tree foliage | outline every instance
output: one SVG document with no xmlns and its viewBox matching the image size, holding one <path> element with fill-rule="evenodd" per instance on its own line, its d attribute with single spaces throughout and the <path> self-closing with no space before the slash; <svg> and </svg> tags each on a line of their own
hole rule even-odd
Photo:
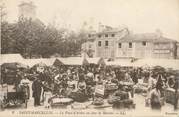
<svg viewBox="0 0 179 117">
<path fill-rule="evenodd" d="M 9 53 L 19 53 L 25 57 L 25 58 L 40 57 L 49 57 L 55 54 L 57 54 L 61 56 L 72 56 L 80 54 L 81 48 L 81 44 L 86 41 L 84 41 L 86 37 L 84 33 L 80 32 L 81 33 L 76 33 L 72 31 L 65 29 L 58 29 L 50 25 L 46 26 L 39 20 L 33 20 L 29 19 L 19 18 L 18 22 L 14 23 L 2 22 L 1 28 L 2 30 L 2 36 L 1 43 L 2 51 L 1 49 L 2 54 Z"/>
</svg>

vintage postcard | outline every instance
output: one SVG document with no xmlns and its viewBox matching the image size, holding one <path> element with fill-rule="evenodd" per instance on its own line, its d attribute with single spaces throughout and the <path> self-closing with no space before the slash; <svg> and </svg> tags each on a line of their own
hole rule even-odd
<svg viewBox="0 0 179 117">
<path fill-rule="evenodd" d="M 1 69 L 0 76 L 0 116 L 3 117 L 54 117 L 65 116 L 76 117 L 80 116 L 89 117 L 93 116 L 100 117 L 179 117 L 179 0 L 0 0 L 0 38 L 1 46 L 0 65 Z"/>
</svg>

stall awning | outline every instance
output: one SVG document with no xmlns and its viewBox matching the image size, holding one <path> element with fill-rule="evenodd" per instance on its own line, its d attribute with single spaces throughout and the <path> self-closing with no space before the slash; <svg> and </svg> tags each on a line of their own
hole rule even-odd
<svg viewBox="0 0 179 117">
<path fill-rule="evenodd" d="M 89 64 L 102 65 L 106 65 L 106 64 L 103 58 L 98 57 L 96 58 L 87 58 L 87 60 L 89 63 Z"/>
<path fill-rule="evenodd" d="M 148 66 L 149 67 L 160 66 L 166 68 L 171 68 L 177 70 L 179 70 L 179 60 L 175 59 L 140 59 L 134 62 L 134 66 L 139 67 Z"/>
<path fill-rule="evenodd" d="M 0 65 L 1 65 L 5 63 L 14 63 L 15 62 L 20 63 L 25 59 L 19 54 L 1 54 L 0 59 Z"/>
<path fill-rule="evenodd" d="M 69 57 L 65 58 L 56 58 L 63 63 L 65 65 L 89 65 L 89 61 L 88 63 L 87 59 L 80 57 Z"/>
<path fill-rule="evenodd" d="M 55 58 L 41 58 L 39 59 L 26 59 L 24 60 L 24 64 L 28 65 L 29 67 L 33 67 L 34 65 L 41 64 L 45 64 L 47 66 L 52 66 L 54 64 L 55 60 Z"/>
<path fill-rule="evenodd" d="M 132 64 L 131 59 L 117 59 L 113 61 L 110 61 L 106 60 L 106 65 L 109 66 L 119 66 L 128 67 L 132 67 L 133 66 L 133 62 Z"/>
</svg>

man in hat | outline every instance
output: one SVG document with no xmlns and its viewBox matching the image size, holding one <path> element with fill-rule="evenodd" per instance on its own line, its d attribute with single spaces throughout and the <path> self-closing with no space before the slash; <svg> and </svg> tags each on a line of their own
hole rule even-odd
<svg viewBox="0 0 179 117">
<path fill-rule="evenodd" d="M 35 78 L 35 79 L 32 84 L 32 88 L 34 100 L 34 106 L 39 106 L 40 104 L 40 100 L 42 89 L 41 80 L 40 82 L 39 78 Z"/>
</svg>

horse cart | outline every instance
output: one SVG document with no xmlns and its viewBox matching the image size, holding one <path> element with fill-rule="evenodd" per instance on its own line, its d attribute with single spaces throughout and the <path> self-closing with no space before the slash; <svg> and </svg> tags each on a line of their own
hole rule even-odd
<svg viewBox="0 0 179 117">
<path fill-rule="evenodd" d="M 18 73 L 19 68 L 17 67 L 17 63 L 8 63 L 1 65 L 1 71 L 0 88 L 0 103 L 1 109 L 3 109 L 9 107 L 15 106 L 24 105 L 25 108 L 27 108 L 27 103 L 29 96 L 29 89 L 28 84 L 19 85 L 21 80 L 20 75 L 17 75 Z"/>
</svg>

